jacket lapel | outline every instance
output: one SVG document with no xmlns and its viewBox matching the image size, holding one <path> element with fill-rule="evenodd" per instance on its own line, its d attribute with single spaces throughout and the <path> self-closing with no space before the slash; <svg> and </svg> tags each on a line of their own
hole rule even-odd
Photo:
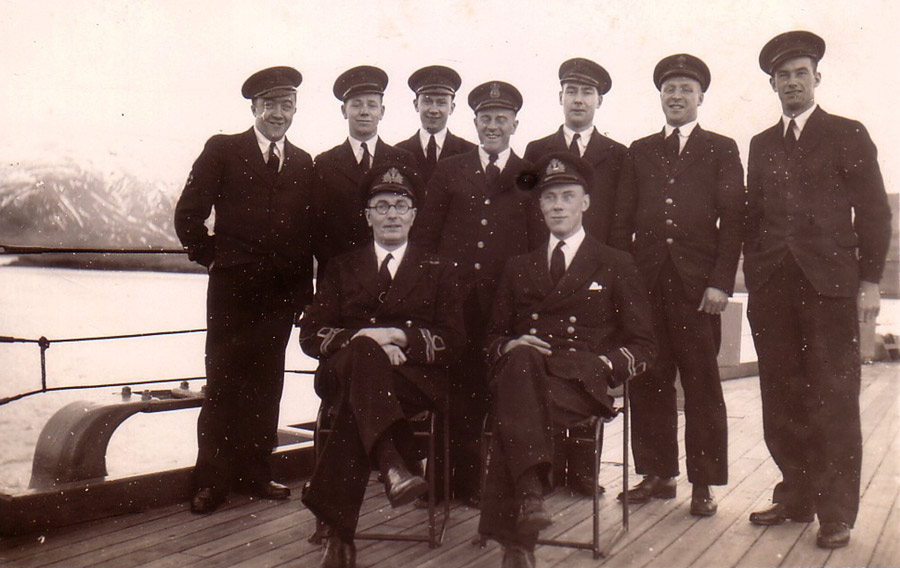
<svg viewBox="0 0 900 568">
<path fill-rule="evenodd" d="M 356 160 L 348 139 L 346 140 L 339 148 L 336 163 L 338 170 L 350 180 L 356 187 L 360 184 L 362 177 L 362 171 L 359 164 Z"/>
<path fill-rule="evenodd" d="M 374 249 L 372 245 L 368 245 L 358 249 L 356 262 L 354 262 L 354 272 L 355 280 L 361 283 L 362 287 L 376 300 L 382 291 L 378 288 L 378 269 L 376 257 Z"/>
<path fill-rule="evenodd" d="M 647 146 L 646 151 L 651 162 L 663 171 L 668 171 L 670 166 L 665 147 L 665 129 L 655 135 L 653 135 L 649 140 Z"/>
<path fill-rule="evenodd" d="M 702 129 L 698 123 L 693 130 L 679 157 L 673 164 L 673 175 L 681 172 L 694 162 L 699 157 L 706 154 L 710 148 L 710 138 L 709 133 Z"/>
<path fill-rule="evenodd" d="M 423 271 L 419 268 L 422 261 L 422 251 L 410 243 L 395 275 L 391 285 L 384 299 L 384 307 L 401 303 L 410 293 L 415 287 L 418 281 L 422 277 Z"/>
<path fill-rule="evenodd" d="M 258 175 L 268 180 L 273 175 L 268 171 L 257 141 L 255 133 L 252 127 L 242 135 L 238 151 L 241 158 L 249 168 L 253 170 Z"/>
<path fill-rule="evenodd" d="M 817 107 L 810 116 L 796 144 L 793 155 L 800 158 L 812 152 L 821 142 L 824 137 L 825 125 L 827 113 L 819 107 Z"/>
<path fill-rule="evenodd" d="M 578 251 L 563 276 L 549 295 L 545 296 L 542 307 L 550 305 L 557 301 L 570 297 L 584 285 L 585 281 L 593 276 L 597 263 L 595 254 L 596 244 L 587 234 Z"/>
<path fill-rule="evenodd" d="M 537 290 L 538 290 L 540 297 L 546 299 L 553 289 L 553 285 L 550 277 L 547 256 L 549 241 L 545 241 L 543 244 L 531 252 L 528 257 L 527 270 L 528 275 Z"/>
</svg>

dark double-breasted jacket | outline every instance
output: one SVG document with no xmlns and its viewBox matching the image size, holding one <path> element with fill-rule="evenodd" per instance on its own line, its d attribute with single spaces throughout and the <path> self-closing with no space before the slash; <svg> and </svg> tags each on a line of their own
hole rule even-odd
<svg viewBox="0 0 900 568">
<path fill-rule="evenodd" d="M 791 156 L 786 152 L 783 140 L 783 125 L 781 121 L 754 137 L 751 142 L 748 169 L 748 193 L 750 208 L 744 254 L 744 271 L 747 287 L 752 292 L 762 287 L 787 253 L 792 254 L 800 268 L 819 294 L 836 297 L 856 296 L 860 279 L 873 282 L 880 280 L 891 235 L 891 215 L 877 159 L 877 151 L 864 126 L 860 122 L 829 114 L 818 107 L 810 116 Z"/>
<path fill-rule="evenodd" d="M 412 240 L 429 250 L 457 263 L 464 297 L 475 291 L 483 310 L 487 312 L 498 280 L 506 261 L 511 257 L 532 250 L 545 231 L 534 194 L 516 188 L 515 177 L 531 165 L 512 153 L 500 175 L 498 185 L 493 187 L 487 182 L 480 160 L 478 150 L 474 150 L 439 162 L 433 177 L 429 182 L 412 231 Z"/>
<path fill-rule="evenodd" d="M 593 182 L 590 194 L 591 203 L 589 209 L 585 212 L 583 222 L 586 232 L 604 243 L 608 243 L 610 228 L 612 223 L 622 161 L 626 152 L 626 146 L 601 134 L 595 127 L 584 153 L 581 157 L 593 168 Z M 568 150 L 562 125 L 556 132 L 546 137 L 531 142 L 527 145 L 524 160 L 534 163 L 549 153 L 564 151 Z"/>
<path fill-rule="evenodd" d="M 372 240 L 372 233 L 365 220 L 364 211 L 366 200 L 365 190 L 361 185 L 364 173 L 356 159 L 349 141 L 345 140 L 342 144 L 320 154 L 315 159 L 314 201 L 316 213 L 315 226 L 315 253 L 321 271 L 331 258 L 354 249 Z M 416 170 L 415 158 L 407 152 L 391 146 L 377 138 L 372 167 L 387 163 L 399 163 Z"/>
<path fill-rule="evenodd" d="M 302 319 L 300 342 L 304 352 L 320 361 L 320 370 L 328 366 L 330 356 L 346 345 L 359 330 L 367 328 L 394 327 L 403 329 L 407 335 L 406 363 L 393 368 L 419 387 L 425 394 L 434 399 L 446 392 L 446 379 L 442 371 L 458 354 L 465 340 L 457 275 L 453 263 L 430 254 L 410 243 L 390 287 L 382 299 L 377 277 L 378 269 L 373 245 L 368 245 L 335 258 L 328 267 L 313 304 Z M 321 371 L 316 378 L 316 390 L 324 400 L 335 394 L 328 391 L 330 385 L 320 384 Z"/>
<path fill-rule="evenodd" d="M 645 370 L 655 359 L 656 345 L 652 328 L 651 314 L 645 287 L 629 255 L 605 245 L 587 235 L 561 280 L 554 286 L 549 275 L 547 243 L 527 254 L 515 257 L 506 266 L 497 293 L 488 329 L 486 353 L 489 363 L 501 358 L 500 349 L 506 342 L 526 334 L 534 335 L 551 344 L 552 354 L 547 359 L 547 368 L 554 376 L 580 381 L 596 401 L 609 403 L 607 379 L 610 375 L 608 366 L 599 356 L 605 356 L 612 364 L 612 383 L 619 384 Z"/>
<path fill-rule="evenodd" d="M 633 253 L 635 261 L 645 278 L 648 289 L 652 288 L 665 261 L 671 259 L 683 283 L 687 297 L 699 303 L 706 287 L 714 287 L 732 295 L 741 246 L 746 210 L 746 197 L 738 148 L 734 140 L 703 129 L 697 124 L 677 159 L 667 158 L 663 131 L 638 140 L 631 145 L 624 159 L 610 244 Z"/>
<path fill-rule="evenodd" d="M 435 171 L 428 163 L 420 141 L 418 130 L 412 137 L 396 144 L 395 146 L 410 153 L 415 157 L 419 174 L 423 181 L 427 183 Z M 475 144 L 453 134 L 448 130 L 438 161 L 441 161 L 451 157 L 457 155 L 470 151 L 476 148 Z"/>
<path fill-rule="evenodd" d="M 313 163 L 308 153 L 285 141 L 283 166 L 279 174 L 273 174 L 267 168 L 252 128 L 240 134 L 214 136 L 208 140 L 202 152 L 195 162 L 175 210 L 175 229 L 191 260 L 208 267 L 214 262 L 217 267 L 225 268 L 246 264 L 269 262 L 283 274 L 285 281 L 295 283 L 295 305 L 301 308 L 312 300 L 312 185 Z M 214 234 L 210 235 L 204 223 L 215 207 Z"/>
</svg>

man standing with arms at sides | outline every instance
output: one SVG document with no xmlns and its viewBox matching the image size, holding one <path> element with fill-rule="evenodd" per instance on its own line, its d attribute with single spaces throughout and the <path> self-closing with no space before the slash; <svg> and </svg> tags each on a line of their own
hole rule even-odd
<svg viewBox="0 0 900 568">
<path fill-rule="evenodd" d="M 586 231 L 601 242 L 607 243 L 612 222 L 621 164 L 626 151 L 625 146 L 601 134 L 594 125 L 595 114 L 603 102 L 603 98 L 611 88 L 611 77 L 605 69 L 593 61 L 583 58 L 574 58 L 561 63 L 558 74 L 561 85 L 559 98 L 564 114 L 564 124 L 554 133 L 546 137 L 530 142 L 526 148 L 524 159 L 533 163 L 550 153 L 569 150 L 573 154 L 585 160 L 593 169 L 592 207 L 584 213 L 584 226 Z"/>
<path fill-rule="evenodd" d="M 322 274 L 329 259 L 339 254 L 353 250 L 373 239 L 364 216 L 366 195 L 360 184 L 366 174 L 372 167 L 390 162 L 415 168 L 415 159 L 409 153 L 386 144 L 378 136 L 378 125 L 385 113 L 383 95 L 388 83 L 388 75 L 379 68 L 371 66 L 359 66 L 346 71 L 337 78 L 333 87 L 334 96 L 342 102 L 341 111 L 348 124 L 349 136 L 343 143 L 318 155 L 315 160 L 315 178 L 314 195 L 316 210 L 316 223 L 315 232 L 318 273 Z"/>
<path fill-rule="evenodd" d="M 447 122 L 455 107 L 455 95 L 461 84 L 461 77 L 452 69 L 444 66 L 434 65 L 417 70 L 409 77 L 408 84 L 416 96 L 413 102 L 421 122 L 421 129 L 410 138 L 395 145 L 415 156 L 419 174 L 426 184 L 433 173 L 438 161 L 472 150 L 476 147 L 474 144 L 450 133 L 447 127 Z"/>
<path fill-rule="evenodd" d="M 529 143 L 523 157 L 533 164 L 548 154 L 565 151 L 582 158 L 592 169 L 593 186 L 590 191 L 592 206 L 584 213 L 583 222 L 586 232 L 603 243 L 607 244 L 614 213 L 615 198 L 625 146 L 601 134 L 594 125 L 595 114 L 602 104 L 603 97 L 611 88 L 611 76 L 601 65 L 584 58 L 575 58 L 562 62 L 558 74 L 561 86 L 559 101 L 564 113 L 564 122 L 555 133 Z M 554 458 L 554 484 L 565 485 L 586 496 L 593 495 L 592 479 L 593 447 L 570 444 L 556 447 L 560 454 Z M 593 435 L 574 431 L 574 436 Z"/>
<path fill-rule="evenodd" d="M 551 525 L 551 517 L 543 506 L 543 496 L 549 489 L 555 427 L 572 427 L 593 417 L 608 418 L 616 415 L 608 389 L 631 379 L 652 363 L 655 352 L 650 310 L 644 285 L 629 255 L 600 243 L 584 230 L 581 219 L 590 206 L 591 166 L 566 151 L 546 156 L 536 166 L 529 183 L 539 195 L 540 209 L 551 236 L 532 252 L 512 258 L 505 267 L 491 312 L 486 351 L 490 365 L 489 383 L 492 394 L 492 439 L 479 532 L 499 541 L 504 549 L 503 568 L 534 568 L 534 548 L 539 531 Z"/>
<path fill-rule="evenodd" d="M 530 165 L 514 154 L 510 147 L 510 140 L 518 125 L 517 114 L 522 105 L 522 96 L 514 86 L 500 81 L 492 81 L 478 86 L 469 93 L 468 102 L 475 113 L 474 121 L 481 146 L 466 153 L 440 161 L 426 189 L 424 201 L 412 233 L 412 241 L 458 264 L 462 292 L 467 344 L 460 361 L 451 371 L 451 407 L 450 424 L 452 484 L 455 497 L 470 504 L 477 504 L 480 473 L 479 439 L 483 418 L 487 410 L 487 390 L 485 385 L 484 334 L 497 283 L 506 261 L 511 257 L 531 250 L 545 232 L 533 195 L 516 187 L 515 178 Z"/>
<path fill-rule="evenodd" d="M 764 432 L 768 448 L 784 479 L 774 489 L 772 507 L 750 514 L 752 524 L 777 525 L 785 521 L 810 522 L 817 513 L 820 523 L 816 545 L 829 549 L 847 546 L 859 507 L 862 448 L 859 401 L 860 383 L 859 323 L 874 321 L 879 311 L 881 278 L 891 234 L 891 216 L 873 142 L 860 122 L 829 114 L 815 104 L 814 93 L 822 78 L 817 68 L 825 50 L 824 39 L 803 30 L 778 35 L 764 46 L 758 59 L 781 103 L 783 114 L 776 124 L 752 138 L 748 164 L 749 219 L 744 248 L 744 273 L 749 294 L 748 315 L 759 360 Z"/>
<path fill-rule="evenodd" d="M 278 440 L 276 433 L 284 373 L 285 351 L 294 319 L 312 299 L 311 191 L 312 159 L 284 138 L 296 111 L 296 89 L 302 81 L 301 73 L 290 67 L 274 67 L 254 73 L 242 86 L 242 95 L 250 101 L 256 124 L 243 134 L 212 136 L 195 162 L 175 211 L 175 229 L 190 258 L 208 269 L 206 364 L 206 394 L 198 421 L 198 456 L 194 472 L 195 492 L 190 504 L 193 513 L 213 512 L 231 489 L 269 499 L 287 499 L 291 490 L 271 480 L 269 457 Z M 204 223 L 215 208 L 215 233 L 210 235 Z"/>
<path fill-rule="evenodd" d="M 636 471 L 645 477 L 639 485 L 629 490 L 629 502 L 642 503 L 652 498 L 670 499 L 676 496 L 676 478 L 679 472 L 677 429 L 678 416 L 675 380 L 678 375 L 684 392 L 685 448 L 688 479 L 692 484 L 691 515 L 712 516 L 718 507 L 709 486 L 727 484 L 727 419 L 717 360 L 721 339 L 720 315 L 733 291 L 746 210 L 743 171 L 735 141 L 700 127 L 696 119 L 711 79 L 706 63 L 689 54 L 676 54 L 659 61 L 653 75 L 667 122 L 662 131 L 634 142 L 624 159 L 610 244 L 632 252 L 649 291 L 659 352 L 655 366 L 635 381 L 631 393 L 633 451 Z"/>
</svg>

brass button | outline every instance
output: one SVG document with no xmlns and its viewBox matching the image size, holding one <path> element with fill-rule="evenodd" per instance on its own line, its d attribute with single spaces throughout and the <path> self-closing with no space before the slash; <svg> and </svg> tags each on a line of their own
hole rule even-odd
<svg viewBox="0 0 900 568">
<path fill-rule="evenodd" d="M 570 326 L 567 328 L 567 332 L 570 334 L 572 334 L 576 331 L 575 330 L 574 326 Z"/>
<path fill-rule="evenodd" d="M 486 198 L 484 202 L 484 205 L 490 205 L 491 203 L 491 202 L 490 198 Z"/>
<path fill-rule="evenodd" d="M 670 226 L 674 224 L 674 221 L 671 219 L 666 219 L 665 223 Z"/>
<path fill-rule="evenodd" d="M 532 312 L 531 317 L 533 320 L 537 320 L 539 317 L 538 313 L 533 313 Z"/>
<path fill-rule="evenodd" d="M 674 201 L 673 200 L 672 198 L 667 198 L 666 197 L 665 202 L 668 205 L 672 205 Z"/>
<path fill-rule="evenodd" d="M 666 243 L 669 244 L 673 244 L 674 240 L 674 239 L 670 237 L 666 239 Z"/>
<path fill-rule="evenodd" d="M 670 178 L 668 181 L 668 182 L 670 185 L 675 183 L 675 178 Z"/>
<path fill-rule="evenodd" d="M 476 270 L 480 270 L 481 268 L 481 264 L 477 262 L 475 263 L 474 264 L 474 269 Z"/>
<path fill-rule="evenodd" d="M 476 246 L 480 249 L 484 248 L 485 244 L 483 241 L 478 241 L 476 244 Z"/>
<path fill-rule="evenodd" d="M 570 352 L 574 352 L 577 350 L 573 347 L 570 347 L 569 350 Z"/>
<path fill-rule="evenodd" d="M 573 315 L 569 317 L 569 321 L 572 323 L 578 322 L 577 321 L 577 317 L 574 315 Z"/>
<path fill-rule="evenodd" d="M 411 328 L 413 322 L 411 320 L 407 320 L 405 323 L 405 324 L 407 328 Z"/>
<path fill-rule="evenodd" d="M 529 331 L 530 334 L 536 334 L 537 332 L 536 328 L 530 328 Z"/>
<path fill-rule="evenodd" d="M 482 218 L 480 222 L 482 226 L 486 226 L 488 223 L 487 219 L 483 218 Z"/>
<path fill-rule="evenodd" d="M 375 319 L 377 318 L 373 317 L 369 319 L 369 321 L 371 324 L 375 324 L 377 320 Z"/>
</svg>

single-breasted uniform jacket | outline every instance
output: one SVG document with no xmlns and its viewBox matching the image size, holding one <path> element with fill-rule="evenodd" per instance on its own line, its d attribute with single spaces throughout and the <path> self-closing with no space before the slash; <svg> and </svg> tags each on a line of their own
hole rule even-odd
<svg viewBox="0 0 900 568">
<path fill-rule="evenodd" d="M 613 219 L 622 161 L 626 152 L 626 146 L 601 134 L 595 127 L 582 157 L 593 169 L 593 183 L 590 194 L 591 203 L 589 209 L 585 212 L 583 222 L 586 232 L 596 238 L 601 242 L 607 244 Z M 542 157 L 550 153 L 568 150 L 562 125 L 556 132 L 546 137 L 530 142 L 527 146 L 523 157 L 527 161 L 535 163 Z"/>
<path fill-rule="evenodd" d="M 417 169 L 424 183 L 429 181 L 434 172 L 434 168 L 430 167 L 427 161 L 427 157 L 423 149 L 420 140 L 418 130 L 412 137 L 396 144 L 395 147 L 405 150 L 410 153 L 415 157 L 417 165 Z M 438 159 L 440 161 L 467 152 L 476 148 L 475 144 L 455 135 L 448 131 Z"/>
<path fill-rule="evenodd" d="M 624 159 L 610 243 L 617 248 L 631 251 L 649 289 L 653 286 L 665 261 L 670 257 L 684 285 L 686 295 L 699 305 L 705 289 L 712 286 L 732 295 L 741 248 L 743 226 L 746 209 L 742 167 L 736 143 L 732 139 L 703 129 L 697 124 L 677 160 L 667 159 L 664 132 L 634 141 Z"/>
<path fill-rule="evenodd" d="M 335 256 L 352 250 L 372 240 L 371 230 L 366 223 L 364 212 L 366 198 L 365 189 L 361 187 L 364 174 L 352 150 L 348 139 L 343 143 L 316 156 L 315 163 L 314 199 L 316 211 L 315 227 L 316 257 L 321 272 L 329 260 Z M 389 145 L 377 138 L 372 168 L 387 163 L 399 163 L 416 170 L 415 158 L 407 152 Z"/>
</svg>

